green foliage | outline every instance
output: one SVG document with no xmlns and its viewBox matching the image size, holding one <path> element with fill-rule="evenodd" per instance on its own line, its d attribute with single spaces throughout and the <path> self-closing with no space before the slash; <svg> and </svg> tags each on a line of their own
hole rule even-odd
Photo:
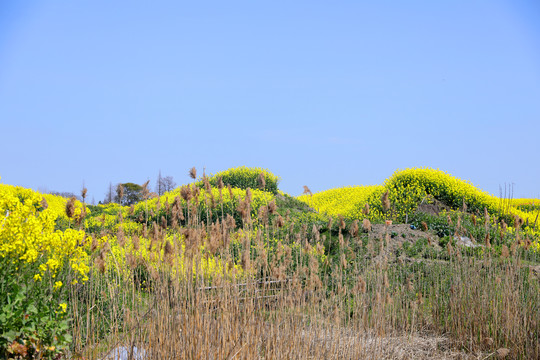
<svg viewBox="0 0 540 360">
<path fill-rule="evenodd" d="M 438 216 L 425 213 L 418 212 L 413 214 L 409 219 L 410 224 L 414 225 L 418 229 L 422 229 L 422 222 L 426 222 L 428 229 L 439 237 L 443 237 L 453 235 L 455 230 L 453 225 L 449 224 L 447 219 L 445 215 Z"/>
<path fill-rule="evenodd" d="M 447 236 L 446 236 L 439 238 L 439 246 L 443 247 L 441 248 L 446 248 L 448 244 L 449 243 L 453 245 L 453 246 L 455 245 L 455 241 L 453 240 L 453 236 L 449 236 L 451 235 Z"/>
<path fill-rule="evenodd" d="M 237 225 L 241 224 L 242 220 L 238 208 L 241 201 L 244 201 L 247 195 L 247 190 L 238 188 L 231 188 L 230 193 L 227 188 L 220 191 L 215 187 L 211 187 L 210 191 L 200 188 L 195 189 L 196 185 L 189 187 L 190 194 L 198 194 L 189 200 L 190 205 L 196 203 L 197 215 L 199 221 L 210 222 L 215 222 L 218 218 L 222 218 L 228 214 L 234 217 Z M 134 214 L 129 217 L 137 220 L 141 219 L 146 220 L 150 223 L 155 222 L 160 223 L 164 218 L 170 226 L 172 220 L 172 204 L 176 201 L 180 204 L 183 220 L 178 219 L 178 224 L 183 225 L 188 218 L 188 203 L 181 195 L 182 190 L 188 187 L 181 187 L 169 192 L 158 198 L 154 198 L 144 202 L 140 202 L 134 206 Z M 250 189 L 251 194 L 250 213 L 252 218 L 256 217 L 260 207 L 266 205 L 274 199 L 274 195 L 268 192 L 255 189 Z"/>
<path fill-rule="evenodd" d="M 143 197 L 143 190 L 142 186 L 134 183 L 124 183 L 117 185 L 123 187 L 123 195 L 121 199 L 118 193 L 115 198 L 116 202 L 121 204 L 125 206 L 129 206 L 136 203 L 141 201 Z"/>
<path fill-rule="evenodd" d="M 463 304 L 479 301 L 479 314 L 491 309 L 493 303 L 500 305 L 498 311 L 506 311 L 506 305 L 521 301 L 519 308 L 524 311 L 520 321 L 534 318 L 539 296 L 536 282 L 528 281 L 512 290 L 513 298 L 497 299 L 495 276 L 480 276 L 475 261 L 485 260 L 485 267 L 529 261 L 538 263 L 538 239 L 531 227 L 512 228 L 513 220 L 503 232 L 499 217 L 492 216 L 484 224 L 482 205 L 492 214 L 495 202 L 483 197 L 474 187 L 435 170 L 419 169 L 395 173 L 383 186 L 345 188 L 296 199 L 277 190 L 277 176 L 273 189 L 271 173 L 263 173 L 265 181 L 259 181 L 260 169 L 238 168 L 212 176 L 210 187 L 202 181 L 135 204 L 132 208 L 118 204 L 90 206 L 84 225 L 86 233 L 63 230 L 63 237 L 47 250 L 64 249 L 70 235 L 74 244 L 64 257 L 73 257 L 74 251 L 84 251 L 84 264 L 97 266 L 89 272 L 89 280 L 78 284 L 69 280 L 67 260 L 50 263 L 59 269 L 53 274 L 38 271 L 48 253 L 43 246 L 35 246 L 35 263 L 27 265 L 0 259 L 0 359 L 22 347 L 33 357 L 40 348 L 42 358 L 59 356 L 71 342 L 67 328 L 73 324 L 73 353 L 122 334 L 131 335 L 130 314 L 168 314 L 172 299 L 182 302 L 194 294 L 188 287 L 210 287 L 223 281 L 275 278 L 292 280 L 305 291 L 299 301 L 306 301 L 316 290 L 320 300 L 309 305 L 321 306 L 321 314 L 337 305 L 345 309 L 335 317 L 343 322 L 352 321 L 353 315 L 370 322 L 368 314 L 413 311 L 413 317 L 393 317 L 390 322 L 402 324 L 413 332 L 416 318 L 419 326 L 439 326 L 446 331 L 457 329 L 457 325 L 450 322 L 452 316 L 461 321 L 469 321 L 468 306 L 461 306 L 449 311 L 445 308 L 466 299 Z M 379 233 L 380 225 L 368 233 L 352 227 L 354 219 L 367 218 L 374 222 L 389 219 L 399 222 L 406 216 L 420 230 L 424 222 L 431 232 L 439 236 L 439 246 L 432 246 L 433 236 L 409 242 L 407 236 L 390 227 L 383 227 L 392 240 Z M 469 212 L 443 211 L 438 216 L 417 212 L 418 204 L 435 199 L 461 207 L 465 198 Z M 15 217 L 15 207 L 26 194 L 20 193 L 8 202 L 7 196 L 0 196 L 9 211 L 2 212 L 0 234 Z M 41 238 L 45 233 L 38 227 L 31 231 L 13 227 L 12 234 L 21 234 L 19 245 L 12 249 L 13 240 L 3 242 L 13 251 L 28 245 L 30 236 Z M 488 233 L 492 247 L 464 248 L 455 243 L 454 234 L 472 237 L 480 244 Z M 48 217 L 40 196 L 32 200 L 31 210 L 52 224 L 55 219 Z M 61 277 L 70 291 L 70 314 L 77 321 L 69 322 L 63 301 L 68 292 L 63 286 L 53 286 Z M 484 323 L 495 324 L 505 316 L 495 311 L 486 321 L 473 324 L 484 332 Z M 534 244 L 513 246 L 511 257 L 501 256 L 505 245 L 516 244 L 519 237 Z M 388 190 L 391 209 L 383 211 L 381 197 Z M 535 214 L 527 205 L 514 204 L 515 210 Z M 517 277 L 501 271 L 503 284 Z M 232 187 L 219 189 L 216 182 L 221 178 Z M 524 332 L 537 336 L 536 327 L 529 324 Z M 22 225 L 27 226 L 33 217 L 19 216 Z M 229 217 L 225 227 L 221 221 L 229 214 L 236 219 L 236 228 Z M 388 257 L 391 250 L 408 259 Z M 464 269 L 468 271 L 458 282 L 454 280 Z M 345 227 L 336 215 L 344 213 Z M 165 307 L 153 308 L 163 298 Z M 366 202 L 370 205 L 369 214 L 363 212 Z M 363 290 L 358 289 L 359 278 L 364 282 Z M 65 219 L 68 227 L 73 226 L 73 219 Z M 487 275 L 498 275 L 499 267 Z M 515 298 L 525 293 L 526 301 Z M 131 186 L 125 186 L 124 197 Z M 33 281 L 36 275 L 43 280 Z M 470 278 L 478 282 L 469 284 Z"/>
<path fill-rule="evenodd" d="M 509 224 L 512 219 L 512 215 L 518 215 L 533 225 L 538 213 L 533 211 L 533 199 L 519 199 L 513 202 L 514 206 L 509 207 L 510 214 L 503 214 L 501 208 L 502 200 L 483 191 L 468 182 L 452 176 L 444 171 L 427 168 L 413 168 L 397 171 L 381 185 L 369 186 L 357 186 L 332 189 L 309 195 L 302 195 L 297 198 L 318 211 L 334 216 L 339 214 L 349 219 L 360 219 L 364 217 L 375 223 L 389 218 L 397 222 L 405 222 L 405 219 L 415 213 L 420 203 L 431 198 L 439 201 L 454 210 L 460 209 L 465 202 L 470 213 L 483 213 L 485 207 L 492 216 L 504 217 Z M 391 207 L 389 211 L 383 211 L 381 197 L 388 190 Z M 369 215 L 364 215 L 362 211 L 367 202 L 370 207 Z"/>
<path fill-rule="evenodd" d="M 278 185 L 280 178 L 266 169 L 255 167 L 248 167 L 242 166 L 235 168 L 231 168 L 227 170 L 219 172 L 210 176 L 209 181 L 212 186 L 217 187 L 220 177 L 225 185 L 225 186 L 230 185 L 237 188 L 244 189 L 250 188 L 263 190 L 274 194 L 278 194 Z M 261 174 L 263 175 L 265 184 L 264 189 L 261 185 L 259 178 Z M 202 188 L 202 180 L 197 184 Z"/>
<path fill-rule="evenodd" d="M 533 202 L 533 204 L 529 204 L 517 205 L 516 208 L 524 212 L 531 213 L 540 213 L 540 204 L 538 203 L 534 204 Z"/>
<path fill-rule="evenodd" d="M 420 239 L 419 239 L 413 244 L 406 242 L 403 244 L 403 248 L 406 255 L 410 257 L 416 257 L 422 254 L 428 246 L 428 242 L 426 238 L 422 238 Z"/>
<path fill-rule="evenodd" d="M 43 358 L 48 359 L 56 358 L 65 352 L 71 342 L 71 336 L 69 332 L 69 319 L 66 315 L 67 303 L 62 301 L 65 297 L 62 285 L 54 289 L 53 283 L 54 279 L 44 279 L 40 281 L 34 281 L 31 276 L 36 270 L 36 266 L 16 267 L 8 258 L 0 257 L 0 309 L 0 358 L 10 358 L 14 356 L 19 356 L 23 359 Z"/>
<path fill-rule="evenodd" d="M 313 212 L 313 209 L 310 208 L 308 204 L 298 199 L 287 194 L 283 193 L 276 196 L 276 204 L 280 210 L 281 209 L 289 210 L 292 212 Z"/>
</svg>

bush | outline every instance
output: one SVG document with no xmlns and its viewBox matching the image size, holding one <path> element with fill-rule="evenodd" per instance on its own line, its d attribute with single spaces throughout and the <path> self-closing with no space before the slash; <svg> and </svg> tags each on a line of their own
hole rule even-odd
<svg viewBox="0 0 540 360">
<path fill-rule="evenodd" d="M 197 192 L 197 201 L 190 200 L 191 204 L 196 203 L 196 209 L 198 213 L 198 219 L 207 223 L 213 222 L 227 214 L 232 215 L 235 219 L 237 224 L 241 224 L 242 219 L 237 209 L 240 201 L 245 199 L 247 195 L 247 191 L 240 188 L 233 187 L 230 193 L 226 188 L 220 192 L 217 187 L 213 187 L 208 192 L 202 186 Z M 166 193 L 158 198 L 151 199 L 146 202 L 140 202 L 134 206 L 134 214 L 130 217 L 134 219 L 146 219 L 147 213 L 149 223 L 155 222 L 159 223 L 163 217 L 168 221 L 172 220 L 171 212 L 172 205 L 177 197 L 186 219 L 178 222 L 182 226 L 187 220 L 188 205 L 185 199 L 181 197 L 182 190 L 186 188 L 185 186 Z M 255 188 L 251 190 L 251 199 L 250 208 L 252 217 L 256 217 L 260 207 L 275 199 L 274 195 L 264 191 L 259 190 Z M 194 187 L 192 185 L 189 190 L 192 191 Z M 170 204 L 168 208 L 166 204 Z"/>
<path fill-rule="evenodd" d="M 209 181 L 212 186 L 218 186 L 219 179 L 221 178 L 225 186 L 230 185 L 237 188 L 244 189 L 250 188 L 253 189 L 258 189 L 270 192 L 277 195 L 278 189 L 278 185 L 280 178 L 266 169 L 260 168 L 252 168 L 243 166 L 241 167 L 233 168 L 219 172 L 209 177 Z M 264 188 L 261 185 L 259 178 L 262 173 L 265 181 Z M 198 185 L 202 188 L 202 183 Z"/>
<path fill-rule="evenodd" d="M 449 224 L 447 219 L 445 215 L 440 216 L 432 215 L 424 213 L 420 212 L 413 214 L 409 221 L 413 225 L 418 229 L 422 229 L 422 222 L 425 222 L 429 230 L 436 234 L 439 238 L 452 235 L 454 234 L 454 226 Z"/>
<path fill-rule="evenodd" d="M 51 281 L 36 281 L 31 277 L 38 267 L 33 264 L 16 266 L 9 258 L 0 257 L 0 271 L 4 276 L 0 277 L 0 358 L 19 358 L 23 359 L 46 358 L 57 358 L 67 350 L 72 338 L 69 332 L 69 320 L 67 316 L 67 302 L 65 302 L 65 286 L 56 279 L 47 279 Z"/>
</svg>

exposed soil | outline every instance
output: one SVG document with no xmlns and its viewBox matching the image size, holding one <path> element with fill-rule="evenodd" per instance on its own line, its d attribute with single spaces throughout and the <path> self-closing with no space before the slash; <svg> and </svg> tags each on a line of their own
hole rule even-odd
<svg viewBox="0 0 540 360">
<path fill-rule="evenodd" d="M 319 332 L 315 334 L 307 329 L 301 331 L 300 336 L 321 344 L 327 344 L 333 351 L 328 354 L 328 358 L 351 359 L 351 349 L 361 348 L 360 354 L 354 354 L 367 359 L 405 359 L 409 360 L 414 359 L 435 359 L 458 360 L 487 359 L 491 355 L 479 352 L 473 353 L 469 353 L 463 350 L 456 350 L 449 339 L 445 337 L 428 333 L 423 334 L 419 333 L 410 334 L 403 336 L 394 336 L 390 335 L 382 336 L 378 336 L 370 332 L 356 333 L 352 333 L 349 331 L 330 330 L 324 333 Z"/>
<path fill-rule="evenodd" d="M 530 267 L 532 271 L 532 275 L 538 279 L 540 282 L 540 265 L 534 266 L 531 265 Z"/>
<path fill-rule="evenodd" d="M 437 236 L 431 233 L 416 229 L 411 229 L 410 225 L 406 224 L 393 224 L 389 225 L 381 224 L 372 225 L 372 229 L 368 234 L 368 238 L 371 240 L 386 240 L 386 245 L 384 250 L 388 256 L 401 246 L 406 242 L 413 244 L 420 239 L 431 239 L 432 244 L 436 249 L 440 249 Z"/>
<path fill-rule="evenodd" d="M 450 208 L 443 203 L 435 199 L 433 199 L 431 203 L 421 203 L 418 205 L 417 212 L 438 216 L 441 211 L 444 210 L 449 210 Z"/>
</svg>

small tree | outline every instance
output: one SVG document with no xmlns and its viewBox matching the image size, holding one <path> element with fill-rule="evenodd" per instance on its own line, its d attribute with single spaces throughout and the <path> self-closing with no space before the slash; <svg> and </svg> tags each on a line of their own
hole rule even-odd
<svg viewBox="0 0 540 360">
<path fill-rule="evenodd" d="M 162 181 L 161 171 L 160 169 L 156 182 L 156 190 L 155 188 L 156 193 L 160 196 L 163 194 L 163 190 Z"/>
<path fill-rule="evenodd" d="M 176 183 L 173 178 L 172 176 L 167 176 L 162 179 L 164 192 L 166 192 L 174 190 L 176 187 Z"/>
<path fill-rule="evenodd" d="M 107 193 L 105 194 L 105 198 L 103 202 L 104 204 L 108 204 L 112 202 L 113 202 L 114 198 L 115 187 L 110 182 L 109 187 Z"/>
<path fill-rule="evenodd" d="M 161 172 L 160 170 L 158 175 L 155 189 L 156 193 L 160 196 L 164 194 L 166 192 L 173 190 L 176 186 L 176 184 L 172 176 L 170 176 L 162 177 Z"/>
<path fill-rule="evenodd" d="M 118 191 L 115 197 L 115 202 L 119 203 L 125 206 L 129 206 L 138 202 L 143 199 L 142 189 L 143 190 L 142 186 L 134 183 L 122 183 L 117 185 L 117 189 L 123 189 Z"/>
</svg>

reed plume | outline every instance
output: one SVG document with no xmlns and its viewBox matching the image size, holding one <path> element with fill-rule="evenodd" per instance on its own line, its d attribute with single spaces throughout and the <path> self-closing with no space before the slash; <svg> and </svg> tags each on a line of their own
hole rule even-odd
<svg viewBox="0 0 540 360">
<path fill-rule="evenodd" d="M 189 171 L 188 173 L 189 175 L 192 179 L 196 179 L 197 177 L 197 171 L 195 167 L 192 167 Z"/>
<path fill-rule="evenodd" d="M 150 196 L 150 192 L 148 188 L 150 180 L 147 180 L 146 182 L 142 184 L 142 196 L 144 200 L 147 200 Z"/>
<path fill-rule="evenodd" d="M 126 243 L 124 231 L 122 226 L 119 226 L 118 229 L 117 234 L 117 238 L 118 244 L 122 247 L 124 247 Z"/>
<path fill-rule="evenodd" d="M 117 187 L 117 194 L 118 202 L 121 204 L 124 196 L 124 186 L 121 184 L 120 183 Z"/>
<path fill-rule="evenodd" d="M 132 241 L 133 249 L 134 251 L 138 251 L 140 247 L 140 240 L 139 238 L 135 233 L 132 237 Z"/>
<path fill-rule="evenodd" d="M 257 178 L 258 186 L 261 190 L 265 190 L 266 186 L 266 182 L 264 174 L 261 172 Z"/>
<path fill-rule="evenodd" d="M 367 214 L 368 216 L 370 212 L 370 208 L 369 203 L 366 203 L 362 211 L 363 214 L 367 216 Z"/>
<path fill-rule="evenodd" d="M 278 216 L 276 220 L 276 226 L 279 228 L 283 227 L 285 224 L 284 220 L 281 215 L 278 215 Z"/>
<path fill-rule="evenodd" d="M 218 179 L 218 181 L 217 185 L 219 190 L 222 190 L 224 187 L 225 186 L 223 180 L 222 176 L 221 175 Z"/>
<path fill-rule="evenodd" d="M 180 193 L 182 198 L 187 202 L 190 200 L 192 195 L 191 190 L 189 185 L 181 187 Z"/>
<path fill-rule="evenodd" d="M 206 191 L 206 192 L 211 193 L 211 185 L 209 180 L 205 173 L 204 175 L 203 173 L 203 181 L 204 187 Z"/>
<path fill-rule="evenodd" d="M 501 256 L 504 258 L 508 258 L 510 256 L 508 247 L 505 245 L 503 245 L 501 249 Z"/>
<path fill-rule="evenodd" d="M 268 204 L 268 213 L 271 215 L 275 214 L 277 210 L 277 204 L 276 206 L 275 200 L 271 200 Z"/>
<path fill-rule="evenodd" d="M 389 191 L 388 190 L 382 195 L 381 199 L 383 211 L 386 212 L 390 209 Z"/>
<path fill-rule="evenodd" d="M 349 233 L 350 231 L 350 235 L 354 238 L 355 237 L 357 237 L 359 231 L 358 220 L 354 220 L 350 226 Z"/>
<path fill-rule="evenodd" d="M 371 232 L 372 227 L 371 222 L 367 219 L 363 219 L 362 227 L 363 227 L 364 232 Z"/>
<path fill-rule="evenodd" d="M 339 218 L 339 228 L 341 229 L 345 229 L 346 226 L 343 216 L 340 215 Z"/>
<path fill-rule="evenodd" d="M 65 209 L 66 214 L 69 219 L 73 218 L 75 211 L 75 206 L 76 198 L 73 196 L 67 201 Z"/>
<path fill-rule="evenodd" d="M 232 186 L 229 184 L 227 184 L 227 187 L 229 194 L 231 200 L 234 199 L 234 195 L 233 193 Z"/>
</svg>

